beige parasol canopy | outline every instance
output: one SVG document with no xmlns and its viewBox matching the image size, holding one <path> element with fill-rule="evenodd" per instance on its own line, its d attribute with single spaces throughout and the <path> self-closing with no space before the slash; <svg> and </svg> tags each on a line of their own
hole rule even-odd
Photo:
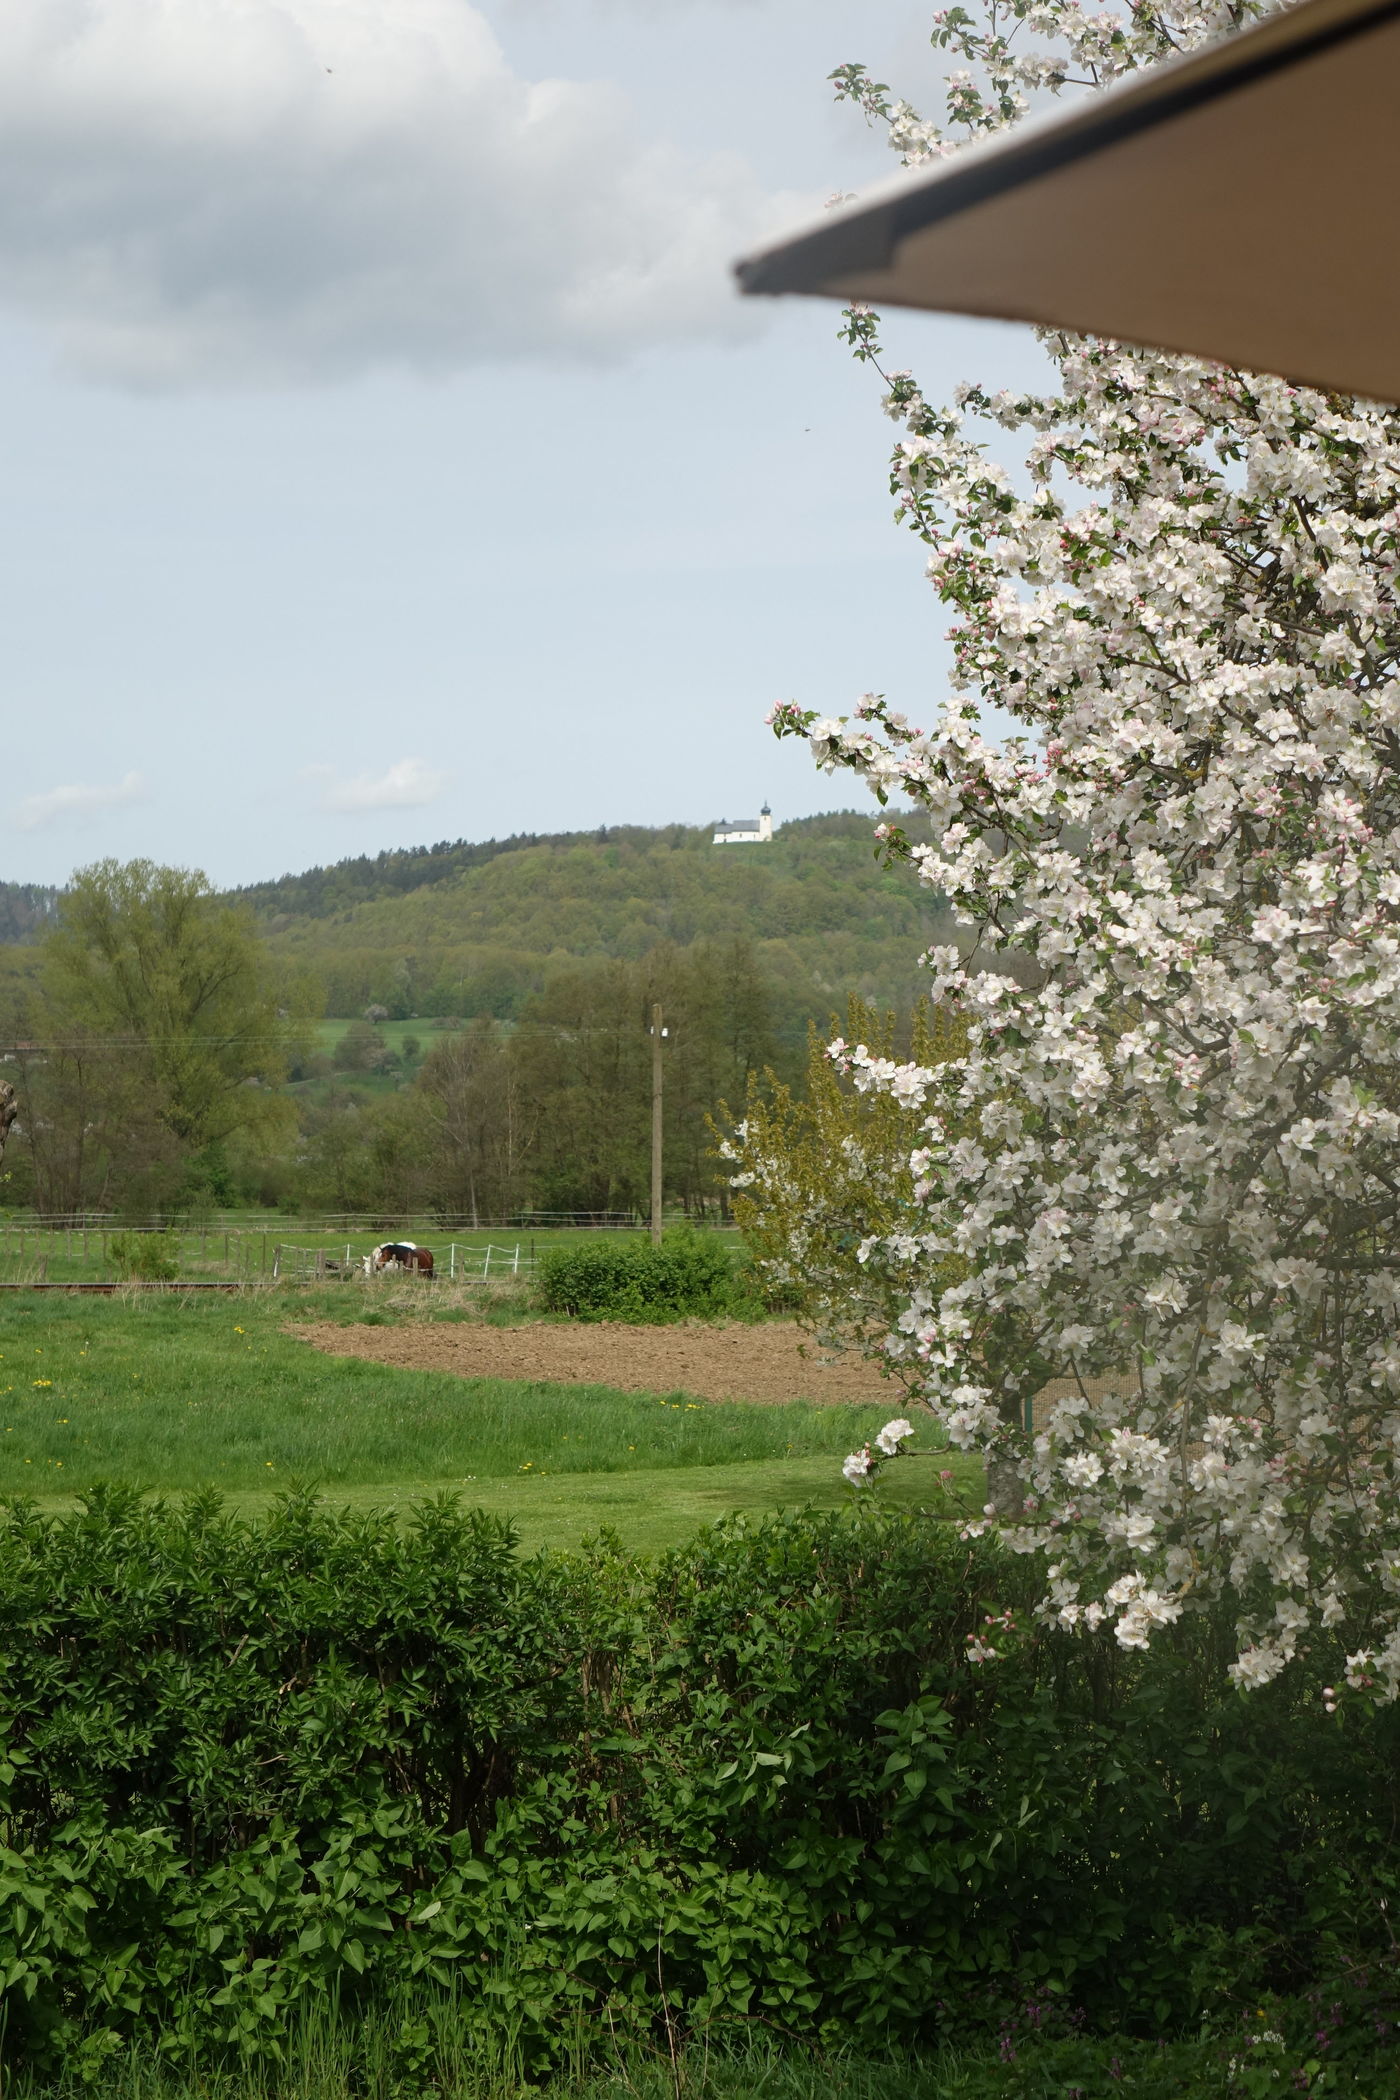
<svg viewBox="0 0 1400 2100">
<path fill-rule="evenodd" d="M 1190 353 L 1340 391 L 1400 402 L 1400 0 L 1309 0 L 1195 54 L 1148 70 L 1091 99 L 889 183 L 738 264 L 745 293 L 797 292 L 1030 321 Z"/>
</svg>

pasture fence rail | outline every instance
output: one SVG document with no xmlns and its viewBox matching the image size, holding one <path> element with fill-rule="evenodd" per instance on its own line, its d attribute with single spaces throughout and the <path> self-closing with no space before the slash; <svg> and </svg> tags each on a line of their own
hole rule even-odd
<svg viewBox="0 0 1400 2100">
<path fill-rule="evenodd" d="M 283 1242 L 278 1244 L 274 1252 L 271 1275 L 274 1282 L 284 1276 L 299 1281 L 315 1281 L 362 1271 L 362 1260 L 354 1258 L 351 1246 L 346 1244 L 342 1253 L 324 1248 L 306 1248 Z"/>
<path fill-rule="evenodd" d="M 109 1213 L 73 1213 L 62 1216 L 0 1210 L 0 1281 L 75 1285 L 120 1280 L 124 1267 L 111 1252 L 111 1241 L 166 1229 L 179 1242 L 179 1274 L 185 1281 L 235 1283 L 246 1287 L 294 1278 L 309 1282 L 360 1273 L 370 1231 L 381 1242 L 394 1236 L 380 1219 L 306 1217 L 283 1220 L 227 1212 L 218 1218 L 171 1220 L 166 1227 L 122 1220 Z M 465 1283 L 534 1279 L 538 1272 L 536 1226 L 549 1246 L 565 1221 L 577 1231 L 576 1214 L 540 1214 L 507 1220 L 499 1242 L 488 1227 L 466 1220 L 408 1220 L 400 1233 L 436 1250 L 436 1274 Z M 596 1213 L 589 1223 L 597 1230 L 602 1219 Z"/>
<path fill-rule="evenodd" d="M 496 1278 L 533 1276 L 538 1265 L 534 1254 L 522 1255 L 521 1243 L 511 1246 L 462 1247 L 452 1241 L 448 1251 L 448 1280 L 490 1280 L 494 1274 Z"/>
<path fill-rule="evenodd" d="M 33 1272 L 37 1280 L 49 1280 L 51 1264 L 57 1281 L 111 1276 L 110 1242 L 119 1234 L 128 1238 L 164 1229 L 178 1232 L 182 1250 L 203 1275 L 189 1280 L 206 1280 L 209 1269 L 218 1271 L 221 1279 L 247 1284 L 266 1279 L 277 1254 L 272 1233 L 262 1226 L 187 1223 L 167 1228 L 123 1223 L 108 1215 L 92 1214 L 53 1218 L 21 1213 L 0 1217 L 0 1269 L 11 1274 Z"/>
<path fill-rule="evenodd" d="M 647 1220 L 631 1210 L 518 1210 L 503 1214 L 474 1216 L 460 1211 L 413 1210 L 396 1213 L 375 1209 L 338 1212 L 313 1208 L 298 1212 L 228 1210 L 153 1212 L 131 1219 L 111 1210 L 44 1211 L 0 1205 L 0 1226 L 14 1230 L 134 1232 L 176 1230 L 188 1235 L 287 1230 L 309 1233 L 388 1232 L 416 1228 L 426 1232 L 588 1230 L 615 1232 L 649 1229 Z"/>
<path fill-rule="evenodd" d="M 510 1245 L 465 1246 L 452 1241 L 447 1250 L 446 1274 L 450 1281 L 482 1281 L 533 1276 L 537 1265 L 535 1255 L 525 1253 L 520 1242 Z M 357 1257 L 348 1243 L 342 1253 L 324 1248 L 308 1248 L 285 1242 L 277 1244 L 271 1272 L 273 1280 L 316 1281 L 331 1277 L 364 1273 L 365 1257 Z M 440 1262 L 436 1273 L 443 1273 Z"/>
</svg>

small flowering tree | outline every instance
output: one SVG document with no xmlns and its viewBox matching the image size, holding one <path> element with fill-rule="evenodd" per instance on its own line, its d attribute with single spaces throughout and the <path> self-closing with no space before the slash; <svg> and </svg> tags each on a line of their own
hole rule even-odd
<svg viewBox="0 0 1400 2100">
<path fill-rule="evenodd" d="M 966 387 L 952 409 L 931 404 L 908 373 L 884 374 L 899 437 L 891 484 L 953 622 L 954 690 L 927 733 L 870 695 L 847 721 L 779 708 L 777 732 L 807 735 L 817 759 L 928 810 L 934 844 L 885 836 L 952 905 L 980 951 L 933 950 L 931 995 L 967 1025 L 967 1054 L 946 1064 L 894 1068 L 861 1045 L 837 1053 L 854 1082 L 907 1104 L 913 1181 L 910 1219 L 863 1250 L 901 1291 L 888 1352 L 920 1367 L 921 1390 L 955 1445 L 984 1452 L 1003 1538 L 1049 1556 L 1047 1610 L 1064 1626 L 1110 1624 L 1130 1649 L 1204 1599 L 1234 1601 L 1241 1686 L 1272 1679 L 1322 1626 L 1347 1639 L 1351 1686 L 1392 1698 L 1400 1687 L 1400 1074 L 1400 414 L 1168 355 L 1054 334 L 1041 338 L 1055 373 L 1043 392 L 1006 395 Z M 1031 91 L 1102 80 L 1238 24 L 1242 10 L 1189 0 L 1089 16 L 1072 0 L 1015 0 L 978 21 L 958 7 L 936 18 L 935 38 L 961 55 L 944 129 L 926 123 L 853 66 L 835 77 L 910 160 L 1015 120 Z M 978 424 L 1024 438 L 1024 471 L 1011 475 L 987 457 Z M 1012 710 L 1027 734 L 998 748 L 978 730 L 983 701 Z M 1051 1375 L 1074 1380 L 1076 1393 L 1031 1427 L 1031 1397 Z M 846 319 L 855 353 L 881 367 L 875 318 L 857 308 Z M 1088 1380 L 1117 1378 L 1119 1398 L 1090 1403 Z"/>
<path fill-rule="evenodd" d="M 845 1079 L 828 1052 L 812 1031 L 804 1089 L 799 1093 L 767 1076 L 752 1076 L 737 1137 L 719 1143 L 720 1157 L 742 1160 L 742 1170 L 731 1178 L 734 1214 L 765 1283 L 794 1308 L 798 1322 L 823 1350 L 854 1349 L 881 1362 L 897 1380 L 918 1375 L 919 1365 L 888 1357 L 884 1342 L 900 1309 L 899 1280 L 862 1257 L 865 1249 L 904 1229 L 910 1220 L 913 1184 L 907 1126 L 897 1098 Z M 898 1073 L 896 1017 L 852 996 L 845 1025 L 883 1072 Z M 964 1048 L 963 1032 L 919 1001 L 904 1039 L 916 1070 L 932 1065 Z"/>
</svg>

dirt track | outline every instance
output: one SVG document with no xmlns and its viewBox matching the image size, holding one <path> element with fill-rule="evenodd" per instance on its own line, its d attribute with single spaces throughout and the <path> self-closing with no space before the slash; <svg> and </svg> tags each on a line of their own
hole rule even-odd
<svg viewBox="0 0 1400 2100">
<path fill-rule="evenodd" d="M 487 1377 L 538 1382 L 602 1384 L 630 1392 L 685 1392 L 706 1400 L 775 1403 L 804 1399 L 820 1402 L 900 1402 L 900 1388 L 854 1355 L 827 1365 L 800 1353 L 801 1333 L 793 1324 L 769 1322 L 760 1325 L 687 1323 L 666 1327 L 639 1327 L 616 1323 L 568 1325 L 535 1324 L 509 1328 L 472 1323 L 413 1324 L 400 1327 L 343 1326 L 330 1323 L 291 1326 L 287 1331 L 323 1351 L 410 1369 L 442 1371 L 469 1378 Z"/>
</svg>

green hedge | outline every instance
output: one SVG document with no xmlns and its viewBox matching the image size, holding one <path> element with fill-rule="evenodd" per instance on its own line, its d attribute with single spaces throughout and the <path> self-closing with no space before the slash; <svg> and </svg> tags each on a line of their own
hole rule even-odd
<svg viewBox="0 0 1400 2100">
<path fill-rule="evenodd" d="M 539 1296 L 545 1308 L 587 1320 L 614 1319 L 658 1324 L 688 1317 L 755 1318 L 765 1309 L 748 1258 L 734 1255 L 724 1240 L 682 1228 L 668 1231 L 659 1246 L 647 1239 L 609 1240 L 552 1249 L 541 1257 L 538 1275 Z"/>
<path fill-rule="evenodd" d="M 1383 1897 L 1396 1915 L 1400 1732 L 1394 1711 L 1322 1714 L 1316 1690 L 1334 1659 L 1245 1699 L 1226 1687 L 1227 1645 L 1200 1619 L 1147 1659 L 1042 1631 L 978 1671 L 963 1661 L 966 1636 L 987 1608 L 1024 1604 L 1036 1572 L 917 1520 L 809 1516 L 723 1526 L 649 1569 L 609 1551 L 522 1561 L 494 1522 L 431 1503 L 409 1525 L 290 1498 L 261 1524 L 229 1517 L 208 1497 L 167 1513 L 114 1493 L 69 1518 L 13 1510 L 0 1522 L 1 1974 L 10 2055 L 100 2062 L 125 2034 L 159 2034 L 161 2047 L 268 2051 L 309 2006 L 371 2007 L 412 1990 L 451 1998 L 455 2020 L 540 2066 L 591 2038 L 653 2032 L 662 2002 L 677 2025 L 882 2048 L 995 2029 L 1035 2003 L 1106 2028 L 1165 2034 L 1228 2002 L 1251 2007 L 1337 1974 L 1368 2021 L 1392 2018 L 1364 1965 L 1390 1961 Z"/>
</svg>

